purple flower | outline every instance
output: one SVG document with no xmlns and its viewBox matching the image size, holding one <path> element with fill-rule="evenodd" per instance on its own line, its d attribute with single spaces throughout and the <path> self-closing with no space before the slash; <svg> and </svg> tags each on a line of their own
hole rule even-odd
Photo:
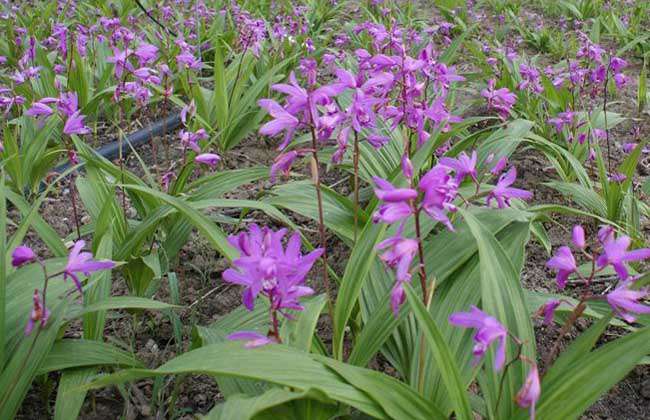
<svg viewBox="0 0 650 420">
<path fill-rule="evenodd" d="M 259 347 L 276 342 L 274 339 L 261 334 L 254 331 L 241 331 L 230 334 L 226 337 L 228 340 L 239 341 L 246 341 L 244 348 L 250 349 Z"/>
<path fill-rule="evenodd" d="M 26 111 L 25 114 L 32 117 L 45 116 L 47 117 L 53 114 L 52 108 L 45 104 L 39 101 L 33 103 L 31 108 Z"/>
<path fill-rule="evenodd" d="M 111 269 L 115 266 L 115 262 L 108 260 L 102 260 L 100 261 L 94 260 L 92 254 L 88 252 L 80 252 L 85 245 L 85 240 L 80 240 L 75 242 L 69 254 L 67 264 L 63 272 L 63 277 L 65 281 L 68 277 L 70 277 L 79 291 L 82 292 L 81 283 L 77 276 L 77 273 L 82 273 L 87 276 L 94 272 Z"/>
<path fill-rule="evenodd" d="M 65 134 L 70 135 L 74 134 L 81 135 L 89 133 L 90 129 L 85 125 L 83 121 L 85 116 L 81 115 L 79 110 L 70 116 L 69 116 L 65 123 L 63 131 Z"/>
<path fill-rule="evenodd" d="M 565 246 L 561 246 L 557 251 L 555 255 L 548 261 L 546 265 L 557 272 L 556 280 L 559 288 L 563 289 L 566 285 L 567 280 L 570 274 L 577 272 L 577 267 L 575 259 L 569 247 Z"/>
<path fill-rule="evenodd" d="M 149 44 L 143 41 L 135 50 L 134 54 L 138 59 L 141 65 L 147 64 L 155 61 L 157 57 L 158 49 L 156 46 Z"/>
<path fill-rule="evenodd" d="M 390 182 L 378 177 L 372 178 L 377 186 L 375 190 L 376 196 L 384 202 L 373 215 L 373 223 L 381 222 L 390 224 L 407 217 L 412 213 L 412 208 L 409 201 L 417 197 L 417 192 L 409 188 L 396 188 Z"/>
<path fill-rule="evenodd" d="M 188 105 L 183 106 L 180 113 L 181 120 L 183 124 L 187 124 L 188 116 L 192 117 L 195 114 L 196 110 L 196 106 L 193 98 Z"/>
<path fill-rule="evenodd" d="M 220 160 L 221 159 L 219 155 L 212 153 L 202 153 L 204 154 L 197 155 L 194 160 L 199 163 L 205 164 L 213 168 L 215 167 Z"/>
<path fill-rule="evenodd" d="M 45 326 L 50 315 L 50 311 L 43 305 L 39 291 L 35 289 L 33 296 L 33 305 L 28 322 L 25 328 L 24 333 L 26 336 L 30 335 L 37 321 L 41 327 Z"/>
<path fill-rule="evenodd" d="M 509 207 L 510 203 L 510 199 L 515 198 L 526 200 L 530 199 L 533 195 L 531 192 L 521 189 L 510 187 L 515 181 L 517 173 L 514 165 L 509 171 L 501 175 L 495 187 L 487 196 L 487 205 L 489 206 L 493 198 L 496 199 L 499 208 Z"/>
<path fill-rule="evenodd" d="M 423 176 L 419 182 L 418 187 L 424 194 L 421 204 L 423 209 L 429 217 L 444 224 L 450 231 L 454 230 L 453 226 L 446 213 L 456 211 L 453 201 L 457 195 L 458 184 L 449 174 L 449 168 L 441 165 L 436 165 Z"/>
<path fill-rule="evenodd" d="M 276 102 L 269 99 L 261 99 L 258 103 L 260 107 L 264 108 L 274 119 L 266 123 L 260 127 L 259 132 L 260 134 L 268 136 L 274 136 L 281 132 L 286 130 L 286 134 L 284 139 L 278 149 L 282 150 L 290 143 L 296 128 L 299 124 L 299 120 Z"/>
<path fill-rule="evenodd" d="M 456 182 L 459 183 L 468 175 L 477 183 L 476 163 L 477 165 L 477 153 L 474 149 L 470 158 L 464 151 L 456 159 L 447 157 L 444 157 L 439 160 L 440 165 L 450 168 L 456 172 Z"/>
<path fill-rule="evenodd" d="M 557 299 L 551 299 L 541 306 L 537 313 L 544 316 L 544 322 L 546 325 L 550 325 L 553 323 L 555 310 L 560 306 L 562 302 Z"/>
<path fill-rule="evenodd" d="M 373 180 L 377 186 L 374 190 L 375 194 L 379 200 L 386 202 L 405 202 L 413 199 L 417 197 L 417 192 L 410 188 L 396 188 L 389 182 L 379 177 L 374 176 Z"/>
<path fill-rule="evenodd" d="M 504 326 L 495 318 L 489 315 L 472 305 L 470 312 L 460 312 L 452 314 L 449 318 L 449 321 L 452 325 L 467 328 L 475 328 L 476 332 L 473 338 L 476 343 L 473 350 L 477 362 L 483 357 L 492 342 L 497 341 L 498 345 L 496 352 L 494 363 L 495 370 L 499 370 L 504 366 L 506 354 L 505 344 L 508 332 Z"/>
<path fill-rule="evenodd" d="M 403 227 L 401 225 L 395 235 L 381 242 L 377 246 L 378 250 L 387 249 L 379 258 L 389 267 L 396 269 L 396 277 L 397 281 L 409 281 L 411 277 L 409 271 L 411 263 L 418 250 L 418 242 L 414 239 L 406 238 L 402 237 Z"/>
<path fill-rule="evenodd" d="M 606 296 L 607 301 L 613 309 L 614 313 L 620 316 L 626 321 L 632 323 L 637 319 L 630 313 L 646 314 L 650 314 L 650 307 L 640 303 L 639 300 L 647 297 L 649 293 L 648 287 L 637 290 L 630 289 L 631 281 L 624 282 Z"/>
<path fill-rule="evenodd" d="M 488 81 L 488 88 L 482 90 L 481 95 L 487 99 L 488 106 L 495 109 L 503 120 L 509 115 L 512 106 L 516 103 L 516 95 L 506 88 L 495 89 L 496 82 L 493 78 Z"/>
<path fill-rule="evenodd" d="M 414 239 L 406 238 L 402 237 L 403 227 L 401 224 L 395 235 L 383 241 L 377 245 L 377 250 L 387 249 L 380 257 L 380 258 L 387 266 L 396 270 L 396 283 L 391 292 L 391 306 L 395 315 L 399 313 L 399 306 L 404 302 L 405 294 L 403 287 L 403 282 L 410 281 L 411 277 L 409 270 L 412 262 L 418 250 L 418 242 Z"/>
<path fill-rule="evenodd" d="M 266 227 L 262 229 L 256 225 L 251 225 L 249 232 L 229 236 L 229 243 L 240 252 L 240 257 L 233 261 L 234 268 L 227 269 L 223 274 L 223 279 L 230 283 L 246 286 L 242 296 L 244 304 L 249 310 L 253 310 L 256 297 L 261 293 L 269 298 L 273 310 L 289 309 L 302 310 L 299 298 L 315 293 L 312 289 L 303 285 L 307 275 L 315 261 L 322 255 L 323 250 L 319 248 L 306 255 L 300 253 L 301 241 L 299 233 L 294 233 L 287 242 L 286 249 L 283 248 L 282 240 L 286 233 L 286 228 L 275 232 Z"/>
<path fill-rule="evenodd" d="M 17 247 L 16 247 L 12 253 L 12 260 L 11 262 L 13 267 L 18 267 L 36 260 L 36 256 L 32 249 L 26 246 L 22 245 Z"/>
<path fill-rule="evenodd" d="M 527 377 L 522 387 L 515 397 L 517 403 L 520 407 L 525 408 L 530 407 L 530 419 L 535 420 L 535 407 L 541 393 L 541 389 L 538 371 L 536 364 L 533 363 Z"/>
<path fill-rule="evenodd" d="M 507 165 L 508 161 L 508 157 L 506 156 L 502 156 L 497 162 L 494 167 L 490 170 L 491 174 L 495 175 L 495 176 L 499 174 L 504 170 Z"/>
<path fill-rule="evenodd" d="M 271 167 L 270 172 L 270 176 L 269 178 L 272 183 L 275 183 L 277 177 L 277 173 L 280 172 L 287 176 L 289 175 L 289 172 L 295 160 L 295 159 L 299 157 L 299 153 L 296 151 L 291 151 L 289 152 L 280 154 L 275 158 L 274 163 Z"/>
<path fill-rule="evenodd" d="M 596 262 L 599 268 L 605 267 L 607 265 L 611 265 L 622 280 L 626 280 L 629 274 L 624 262 L 645 260 L 650 258 L 650 248 L 646 248 L 629 251 L 627 250 L 631 244 L 630 237 L 623 235 L 616 239 L 611 236 L 607 235 L 602 242 L 604 253 L 597 258 Z"/>
<path fill-rule="evenodd" d="M 200 58 L 197 58 L 192 54 L 188 52 L 183 52 L 176 56 L 176 60 L 179 66 L 185 69 L 194 70 L 200 70 L 202 66 L 202 62 L 201 62 Z"/>
<path fill-rule="evenodd" d="M 584 249 L 586 246 L 585 238 L 585 234 L 584 230 L 581 225 L 576 225 L 573 227 L 572 234 L 572 241 L 574 245 L 580 249 Z"/>
</svg>

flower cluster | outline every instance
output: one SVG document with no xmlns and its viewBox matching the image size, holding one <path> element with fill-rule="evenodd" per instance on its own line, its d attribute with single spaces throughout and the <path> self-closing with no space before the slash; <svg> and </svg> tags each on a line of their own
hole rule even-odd
<svg viewBox="0 0 650 420">
<path fill-rule="evenodd" d="M 30 263 L 37 262 L 42 266 L 44 274 L 44 285 L 42 293 L 37 289 L 34 291 L 33 300 L 33 305 L 28 322 L 25 329 L 25 335 L 29 335 L 38 322 L 39 327 L 45 327 L 50 315 L 50 311 L 46 305 L 46 294 L 48 282 L 50 279 L 62 274 L 64 281 L 71 278 L 78 291 L 82 294 L 82 283 L 78 276 L 81 274 L 88 276 L 92 273 L 104 270 L 109 270 L 115 267 L 115 262 L 108 260 L 95 260 L 91 253 L 82 251 L 86 241 L 80 240 L 75 242 L 69 253 L 67 263 L 64 269 L 60 272 L 49 275 L 47 273 L 45 262 L 41 260 L 31 248 L 23 245 L 16 247 L 11 254 L 11 262 L 13 267 L 20 267 Z"/>
<path fill-rule="evenodd" d="M 301 239 L 298 231 L 291 235 L 284 247 L 283 239 L 287 234 L 286 228 L 276 231 L 253 224 L 248 231 L 229 237 L 228 241 L 241 255 L 233 261 L 233 267 L 223 272 L 223 279 L 227 282 L 239 285 L 244 287 L 242 298 L 244 306 L 249 310 L 253 310 L 257 296 L 261 294 L 269 299 L 273 329 L 270 334 L 276 342 L 280 339 L 278 334 L 276 313 L 289 317 L 287 310 L 303 310 L 300 298 L 313 294 L 314 290 L 305 285 L 307 276 L 315 261 L 323 254 L 323 249 L 317 249 L 304 256 L 301 252 Z"/>
<path fill-rule="evenodd" d="M 614 229 L 609 226 L 601 227 L 597 235 L 597 248 L 601 249 L 600 255 L 592 254 L 587 251 L 584 229 L 578 225 L 573 228 L 572 242 L 575 248 L 579 250 L 590 263 L 591 271 L 588 277 L 582 274 L 571 248 L 567 246 L 560 247 L 552 258 L 548 261 L 547 266 L 555 271 L 558 288 L 564 289 L 572 275 L 577 278 L 588 287 L 592 283 L 596 276 L 608 267 L 612 268 L 619 280 L 619 284 L 615 289 L 604 296 L 615 314 L 629 322 L 635 322 L 634 313 L 650 313 L 650 306 L 643 305 L 640 300 L 650 295 L 650 290 L 646 287 L 637 288 L 634 283 L 639 277 L 631 276 L 629 272 L 628 263 L 650 259 L 650 248 L 629 250 L 632 243 L 631 238 L 625 235 L 616 236 Z M 561 304 L 556 299 L 545 305 L 543 311 L 547 320 L 552 320 L 552 312 Z M 584 302 L 595 299 L 599 299 L 602 297 L 585 292 L 582 298 Z"/>
</svg>

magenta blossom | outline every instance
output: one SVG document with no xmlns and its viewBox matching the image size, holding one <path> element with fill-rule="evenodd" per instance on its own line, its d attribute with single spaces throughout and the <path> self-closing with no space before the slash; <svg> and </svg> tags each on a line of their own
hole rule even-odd
<svg viewBox="0 0 650 420">
<path fill-rule="evenodd" d="M 541 393 L 541 386 L 537 367 L 535 363 L 531 363 L 532 365 L 528 375 L 522 387 L 515 397 L 517 403 L 520 407 L 525 408 L 529 407 L 530 415 L 531 420 L 535 420 L 535 411 L 536 405 Z"/>
<path fill-rule="evenodd" d="M 294 162 L 300 155 L 298 151 L 293 150 L 286 153 L 282 153 L 276 157 L 272 166 L 270 170 L 270 176 L 269 178 L 272 183 L 275 183 L 277 176 L 278 172 L 284 174 L 284 176 L 288 176 L 291 168 Z"/>
<path fill-rule="evenodd" d="M 573 273 L 577 272 L 577 267 L 575 259 L 569 247 L 565 246 L 561 246 L 557 251 L 555 255 L 546 264 L 548 267 L 557 271 L 557 275 L 556 279 L 559 288 L 562 289 L 566 286 L 567 278 Z"/>
<path fill-rule="evenodd" d="M 214 168 L 220 160 L 222 158 L 218 155 L 213 153 L 202 153 L 204 154 L 197 155 L 194 160 L 196 162 L 204 164 Z"/>
<path fill-rule="evenodd" d="M 68 135 L 76 134 L 78 135 L 89 134 L 90 130 L 84 123 L 83 121 L 85 117 L 79 113 L 81 111 L 77 111 L 68 118 L 65 123 L 64 127 L 63 132 Z"/>
<path fill-rule="evenodd" d="M 476 170 L 477 158 L 477 152 L 473 150 L 470 158 L 464 151 L 456 158 L 444 157 L 439 160 L 440 164 L 454 170 L 456 174 L 456 182 L 460 183 L 468 174 L 474 182 L 477 182 L 477 174 Z"/>
<path fill-rule="evenodd" d="M 268 228 L 261 228 L 255 224 L 250 226 L 249 233 L 232 234 L 228 239 L 229 243 L 239 251 L 240 257 L 233 261 L 234 268 L 227 269 L 223 274 L 223 279 L 227 282 L 244 286 L 243 302 L 247 309 L 252 310 L 256 298 L 260 293 L 268 297 L 271 303 L 272 310 L 281 310 L 285 309 L 302 310 L 299 300 L 301 297 L 313 294 L 314 290 L 304 285 L 307 275 L 315 261 L 322 255 L 323 250 L 319 248 L 306 255 L 302 255 L 300 234 L 296 232 L 288 239 L 285 250 L 282 241 L 286 233 L 286 228 L 275 232 Z"/>
<path fill-rule="evenodd" d="M 496 185 L 487 197 L 487 205 L 489 206 L 492 200 L 495 199 L 499 208 L 509 207 L 511 198 L 516 198 L 524 200 L 530 199 L 533 195 L 531 192 L 521 189 L 510 187 L 515 181 L 517 173 L 516 169 L 514 166 L 504 174 L 501 175 Z"/>
<path fill-rule="evenodd" d="M 18 267 L 36 260 L 36 255 L 31 248 L 23 245 L 16 247 L 12 253 L 12 260 L 11 262 L 13 267 Z"/>
<path fill-rule="evenodd" d="M 412 208 L 409 202 L 417 197 L 417 192 L 409 188 L 396 188 L 390 182 L 378 177 L 374 177 L 373 180 L 377 186 L 375 193 L 378 198 L 384 202 L 373 215 L 373 222 L 377 223 L 381 222 L 390 224 L 408 217 L 412 212 Z"/>
<path fill-rule="evenodd" d="M 650 293 L 650 291 L 647 287 L 636 290 L 630 288 L 632 281 L 624 282 L 606 296 L 607 301 L 613 309 L 614 313 L 620 316 L 629 323 L 635 322 L 636 318 L 632 313 L 645 314 L 650 314 L 650 307 L 642 304 L 638 301 L 647 297 Z"/>
<path fill-rule="evenodd" d="M 282 150 L 290 143 L 296 128 L 299 124 L 299 120 L 287 111 L 275 101 L 268 99 L 261 99 L 258 103 L 260 107 L 264 108 L 274 119 L 266 123 L 260 127 L 259 132 L 260 134 L 268 136 L 274 136 L 283 131 L 287 131 L 285 137 L 278 149 Z"/>
<path fill-rule="evenodd" d="M 94 260 L 92 254 L 88 252 L 81 252 L 81 251 L 85 245 L 85 240 L 78 240 L 73 246 L 69 254 L 67 264 L 63 272 L 63 277 L 65 281 L 68 277 L 70 277 L 79 291 L 82 292 L 81 283 L 76 273 L 82 273 L 87 276 L 94 272 L 115 268 L 115 262 L 108 260 L 102 260 L 100 261 Z"/>
<path fill-rule="evenodd" d="M 229 335 L 226 337 L 228 340 L 239 341 L 244 341 L 246 342 L 244 346 L 245 348 L 250 349 L 259 347 L 267 345 L 267 344 L 276 343 L 274 339 L 253 331 L 239 331 Z"/>
<path fill-rule="evenodd" d="M 580 249 L 584 249 L 586 247 L 585 234 L 584 230 L 581 225 L 576 225 L 573 227 L 572 234 L 572 241 L 575 246 Z"/>
<path fill-rule="evenodd" d="M 487 99 L 488 105 L 491 108 L 495 109 L 502 119 L 505 119 L 509 114 L 512 107 L 516 101 L 516 95 L 506 88 L 495 89 L 496 82 L 493 78 L 488 81 L 488 88 L 482 90 L 481 95 Z"/>
<path fill-rule="evenodd" d="M 477 363 L 483 357 L 492 342 L 497 341 L 498 345 L 495 356 L 494 363 L 495 370 L 499 370 L 504 366 L 506 355 L 506 340 L 508 333 L 506 328 L 495 318 L 489 315 L 472 305 L 470 312 L 460 312 L 452 314 L 449 318 L 449 322 L 454 326 L 477 329 L 474 337 L 475 345 L 473 351 Z"/>
<path fill-rule="evenodd" d="M 377 245 L 377 250 L 388 249 L 379 257 L 388 267 L 395 268 L 396 272 L 396 282 L 391 293 L 391 306 L 395 315 L 399 313 L 399 306 L 404 302 L 405 294 L 403 287 L 404 282 L 410 281 L 411 275 L 409 271 L 412 262 L 418 250 L 418 243 L 415 239 L 405 238 L 402 236 L 403 230 L 403 223 L 398 229 L 395 235 L 386 239 Z"/>
<path fill-rule="evenodd" d="M 596 262 L 599 268 L 611 265 L 622 280 L 626 280 L 629 275 L 628 270 L 625 263 L 631 261 L 640 261 L 650 258 L 650 248 L 646 248 L 628 251 L 631 244 L 631 238 L 625 235 L 615 239 L 611 236 L 606 236 L 602 242 L 604 253 L 597 258 Z"/>
<path fill-rule="evenodd" d="M 555 310 L 561 305 L 562 301 L 557 299 L 549 299 L 545 304 L 541 306 L 537 312 L 538 315 L 544 315 L 544 323 L 547 325 L 552 325 L 554 318 Z"/>
<path fill-rule="evenodd" d="M 409 272 L 411 264 L 418 250 L 418 243 L 415 239 L 405 238 L 402 236 L 403 226 L 400 226 L 395 235 L 384 240 L 377 245 L 378 250 L 388 249 L 379 258 L 389 267 L 396 269 L 396 277 L 397 281 L 406 281 L 410 280 L 411 276 Z"/>
<path fill-rule="evenodd" d="M 446 213 L 457 211 L 453 201 L 458 193 L 458 184 L 449 174 L 449 168 L 441 165 L 436 165 L 423 176 L 419 182 L 418 187 L 424 194 L 421 205 L 426 214 L 433 219 L 444 224 L 451 231 L 455 230 Z"/>
<path fill-rule="evenodd" d="M 50 315 L 50 311 L 43 305 L 39 291 L 35 289 L 33 296 L 33 305 L 27 325 L 26 325 L 24 333 L 26 336 L 31 334 L 32 331 L 37 322 L 38 322 L 41 328 L 45 326 Z"/>
</svg>

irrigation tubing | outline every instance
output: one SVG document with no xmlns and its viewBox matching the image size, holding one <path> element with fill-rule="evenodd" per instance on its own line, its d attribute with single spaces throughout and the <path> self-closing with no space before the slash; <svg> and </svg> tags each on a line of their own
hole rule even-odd
<svg viewBox="0 0 650 420">
<path fill-rule="evenodd" d="M 180 114 L 173 114 L 133 133 L 127 136 L 122 141 L 116 140 L 95 150 L 96 153 L 109 160 L 112 160 L 120 156 L 120 146 L 122 147 L 121 156 L 126 157 L 136 148 L 150 142 L 154 138 L 161 135 L 165 132 L 173 131 L 181 125 L 181 121 Z M 71 167 L 72 163 L 68 162 L 58 166 L 53 171 L 57 173 L 62 173 Z"/>
</svg>

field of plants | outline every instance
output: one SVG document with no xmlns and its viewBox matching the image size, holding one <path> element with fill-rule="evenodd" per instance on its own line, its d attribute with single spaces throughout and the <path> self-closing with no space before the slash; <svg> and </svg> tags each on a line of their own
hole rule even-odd
<svg viewBox="0 0 650 420">
<path fill-rule="evenodd" d="M 0 419 L 458 419 L 648 419 L 650 413 L 650 2 L 639 0 L 25 0 L 0 2 Z"/>
</svg>

